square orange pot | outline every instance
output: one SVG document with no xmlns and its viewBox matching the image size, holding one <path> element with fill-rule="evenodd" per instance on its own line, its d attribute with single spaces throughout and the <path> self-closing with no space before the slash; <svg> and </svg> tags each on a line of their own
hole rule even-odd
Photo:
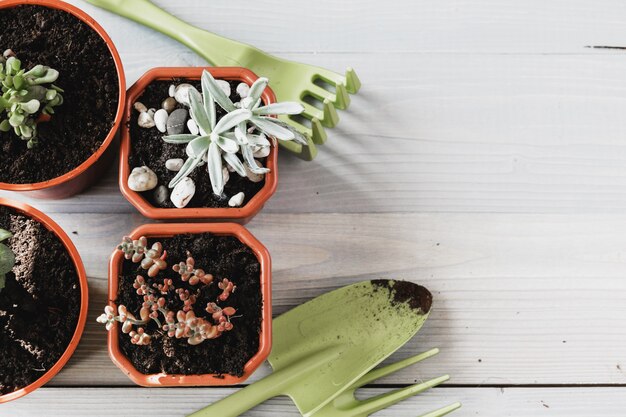
<svg viewBox="0 0 626 417">
<path fill-rule="evenodd" d="M 152 219 L 169 220 L 192 219 L 210 221 L 234 221 L 240 223 L 246 223 L 260 211 L 267 200 L 275 193 L 277 186 L 277 146 L 272 146 L 271 151 L 267 158 L 267 167 L 272 171 L 265 175 L 265 184 L 243 207 L 231 208 L 165 208 L 155 207 L 139 193 L 132 190 L 128 187 L 127 181 L 131 171 L 128 161 L 131 151 L 130 122 L 133 106 L 149 84 L 157 80 L 170 80 L 175 77 L 190 80 L 200 80 L 203 71 L 207 70 L 217 79 L 242 81 L 250 85 L 259 78 L 250 70 L 238 67 L 162 67 L 152 69 L 143 75 L 128 91 L 121 137 L 119 184 L 121 191 L 125 198 L 145 216 Z M 274 94 L 268 86 L 262 94 L 263 104 L 270 104 L 276 101 Z"/>
<path fill-rule="evenodd" d="M 133 239 L 137 239 L 142 236 L 149 238 L 160 238 L 183 234 L 196 234 L 208 232 L 217 235 L 234 236 L 250 248 L 259 260 L 261 273 L 260 280 L 263 307 L 262 307 L 259 351 L 244 365 L 244 372 L 242 376 L 208 374 L 196 375 L 186 375 L 161 373 L 157 374 L 144 374 L 139 372 L 122 352 L 119 346 L 118 322 L 114 323 L 108 334 L 108 351 L 112 360 L 131 380 L 139 385 L 148 387 L 183 386 L 218 386 L 239 384 L 243 382 L 265 361 L 271 350 L 271 322 L 272 318 L 271 299 L 271 260 L 268 250 L 246 229 L 242 226 L 234 223 L 201 223 L 185 224 L 169 223 L 167 224 L 146 224 L 135 229 L 129 236 Z M 119 278 L 124 257 L 123 252 L 117 250 L 111 255 L 109 270 L 109 305 L 117 310 L 116 300 L 118 292 Z"/>
</svg>

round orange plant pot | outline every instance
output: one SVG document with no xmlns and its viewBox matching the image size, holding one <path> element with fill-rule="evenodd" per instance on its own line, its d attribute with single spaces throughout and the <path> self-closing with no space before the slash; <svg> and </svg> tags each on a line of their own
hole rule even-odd
<svg viewBox="0 0 626 417">
<path fill-rule="evenodd" d="M 168 223 L 166 224 L 148 224 L 138 227 L 128 236 L 132 239 L 137 239 L 143 236 L 149 238 L 164 238 L 182 234 L 190 234 L 209 233 L 225 236 L 233 236 L 251 249 L 256 256 L 260 264 L 260 288 L 262 300 L 261 325 L 259 335 L 259 351 L 244 365 L 244 371 L 242 376 L 208 374 L 194 375 L 168 374 L 164 373 L 154 374 L 144 374 L 138 371 L 120 349 L 119 342 L 118 322 L 114 323 L 108 334 L 108 351 L 113 362 L 136 384 L 147 387 L 188 386 L 215 386 L 234 385 L 244 382 L 267 358 L 271 350 L 272 333 L 271 326 L 272 315 L 271 302 L 271 260 L 268 250 L 243 226 L 233 223 L 196 223 L 188 224 Z M 109 306 L 117 310 L 116 300 L 118 295 L 119 282 L 124 258 L 123 252 L 116 250 L 111 256 L 109 268 Z"/>
<path fill-rule="evenodd" d="M 87 316 L 88 304 L 88 287 L 87 278 L 83 264 L 79 254 L 76 248 L 68 236 L 59 225 L 46 215 L 29 205 L 0 197 L 0 206 L 4 206 L 9 207 L 23 214 L 36 220 L 53 233 L 60 239 L 70 256 L 75 266 L 79 281 L 81 301 L 79 315 L 75 330 L 69 344 L 58 361 L 39 378 L 32 383 L 16 391 L 0 396 L 0 404 L 19 398 L 34 391 L 48 382 L 63 368 L 70 358 L 78 345 L 83 332 Z"/>
<path fill-rule="evenodd" d="M 0 189 L 21 192 L 31 197 L 47 199 L 60 199 L 69 197 L 82 191 L 100 179 L 105 173 L 114 159 L 116 146 L 112 146 L 117 139 L 117 132 L 122 119 L 123 109 L 126 93 L 125 75 L 120 57 L 111 39 L 101 26 L 85 12 L 74 6 L 59 0 L 2 0 L 0 4 L 0 9 L 9 8 L 21 5 L 37 5 L 65 11 L 73 15 L 93 29 L 106 43 L 114 61 L 118 79 L 118 104 L 115 118 L 109 131 L 98 150 L 77 167 L 61 176 L 43 182 L 22 184 L 0 183 Z"/>
<path fill-rule="evenodd" d="M 171 80 L 175 78 L 190 80 L 200 80 L 203 71 L 207 70 L 217 79 L 242 81 L 250 85 L 259 77 L 250 70 L 239 67 L 212 67 L 208 68 L 196 67 L 163 67 L 152 69 L 143 75 L 128 91 L 124 117 L 124 123 L 121 135 L 121 142 L 119 180 L 120 189 L 125 198 L 145 216 L 152 219 L 169 220 L 192 219 L 210 221 L 234 221 L 240 223 L 246 223 L 256 215 L 262 208 L 267 200 L 275 193 L 277 186 L 277 161 L 278 149 L 274 144 L 267 159 L 267 167 L 272 171 L 265 175 L 265 184 L 244 206 L 235 208 L 163 208 L 155 207 L 139 193 L 130 189 L 127 182 L 131 169 L 128 161 L 131 152 L 132 140 L 129 127 L 133 106 L 149 84 L 157 80 Z M 268 86 L 262 95 L 262 99 L 265 104 L 270 104 L 277 101 L 274 94 Z"/>
</svg>

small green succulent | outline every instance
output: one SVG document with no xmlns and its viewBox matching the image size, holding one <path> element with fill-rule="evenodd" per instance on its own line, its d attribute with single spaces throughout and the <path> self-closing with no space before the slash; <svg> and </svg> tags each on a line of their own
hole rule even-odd
<svg viewBox="0 0 626 417">
<path fill-rule="evenodd" d="M 6 279 L 5 276 L 9 271 L 11 271 L 15 263 L 15 256 L 9 247 L 1 243 L 0 244 L 0 291 L 4 288 Z M 0 228 L 0 243 L 13 236 L 10 232 Z"/>
<path fill-rule="evenodd" d="M 13 129 L 16 135 L 22 139 L 28 141 L 27 145 L 29 149 L 37 144 L 37 123 L 41 114 L 50 115 L 54 113 L 54 107 L 61 105 L 63 101 L 62 94 L 63 90 L 52 83 L 58 79 L 59 72 L 49 67 L 42 65 L 37 65 L 27 71 L 22 68 L 21 61 L 14 56 L 9 49 L 0 58 L 0 83 L 2 95 L 0 97 L 0 131 L 6 132 Z"/>
</svg>

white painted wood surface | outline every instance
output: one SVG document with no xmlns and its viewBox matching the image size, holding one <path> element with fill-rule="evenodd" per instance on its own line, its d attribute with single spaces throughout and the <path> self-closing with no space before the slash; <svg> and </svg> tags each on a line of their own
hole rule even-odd
<svg viewBox="0 0 626 417">
<path fill-rule="evenodd" d="M 458 416 L 622 416 L 626 402 L 626 203 L 626 89 L 626 51 L 586 48 L 590 45 L 626 46 L 626 4 L 613 0 L 571 0 L 504 2 L 495 0 L 385 1 L 227 1 L 161 0 L 156 2 L 188 22 L 255 45 L 282 56 L 338 70 L 354 66 L 365 84 L 348 111 L 340 112 L 341 121 L 314 162 L 303 162 L 287 154 L 281 154 L 279 191 L 248 228 L 270 248 L 274 263 L 274 303 L 276 315 L 332 288 L 364 279 L 383 277 L 412 279 L 429 287 L 435 295 L 435 308 L 423 331 L 392 358 L 399 359 L 436 345 L 442 354 L 380 382 L 397 386 L 446 373 L 453 377 L 448 385 L 408 401 L 379 415 L 406 417 L 459 400 L 465 404 Z M 106 356 L 104 331 L 93 322 L 105 300 L 106 260 L 119 237 L 145 221 L 119 194 L 115 167 L 100 184 L 84 194 L 65 201 L 35 201 L 7 193 L 0 194 L 31 202 L 57 220 L 71 235 L 83 256 L 90 281 L 90 320 L 78 350 L 65 369 L 44 389 L 0 408 L 0 416 L 78 416 L 131 415 L 130 409 L 111 409 L 115 398 L 135 398 L 134 415 L 182 415 L 230 392 L 226 389 L 181 389 L 149 390 L 133 387 Z M 78 0 L 70 0 L 96 18 L 114 39 L 122 57 L 129 85 L 153 66 L 203 65 L 202 60 L 172 40 Z M 298 415 L 285 398 L 266 403 L 247 416 Z M 268 373 L 264 367 L 252 380 Z"/>
</svg>

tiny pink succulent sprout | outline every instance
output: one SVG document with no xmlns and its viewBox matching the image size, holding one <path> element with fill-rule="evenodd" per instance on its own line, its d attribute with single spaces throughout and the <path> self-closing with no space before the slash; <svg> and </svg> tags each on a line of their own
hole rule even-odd
<svg viewBox="0 0 626 417">
<path fill-rule="evenodd" d="M 107 305 L 104 309 L 104 313 L 99 316 L 96 320 L 98 322 L 102 324 L 105 324 L 106 330 L 110 330 L 112 327 L 115 321 L 115 309 L 112 307 Z"/>
<path fill-rule="evenodd" d="M 131 331 L 129 334 L 131 341 L 132 344 L 141 345 L 149 345 L 151 342 L 151 337 L 147 334 L 145 332 L 143 328 L 139 327 L 136 331 Z"/>
<path fill-rule="evenodd" d="M 151 289 L 150 288 L 146 282 L 144 277 L 138 274 L 133 284 L 133 288 L 135 288 L 138 295 L 145 295 L 151 293 Z"/>
<path fill-rule="evenodd" d="M 230 295 L 230 294 L 235 292 L 236 288 L 236 286 L 229 280 L 225 278 L 219 283 L 218 282 L 218 286 L 223 292 L 219 295 L 218 299 L 221 301 L 226 301 Z"/>
<path fill-rule="evenodd" d="M 167 294 L 169 290 L 173 288 L 173 281 L 170 279 L 164 279 L 162 284 L 156 284 L 158 283 L 153 284 L 153 287 L 157 289 L 161 294 Z"/>
<path fill-rule="evenodd" d="M 132 260 L 132 262 L 137 263 L 141 261 L 146 251 L 147 243 L 147 238 L 143 236 L 136 240 L 134 240 L 127 236 L 125 236 L 122 241 L 117 247 L 117 249 L 123 252 L 126 259 Z"/>
<path fill-rule="evenodd" d="M 195 294 L 191 294 L 189 290 L 180 288 L 175 291 L 179 295 L 179 299 L 184 302 L 183 303 L 183 312 L 187 312 L 191 310 L 196 301 L 197 297 Z"/>
<path fill-rule="evenodd" d="M 213 280 L 213 276 L 210 274 L 206 274 L 204 270 L 200 269 L 194 269 L 195 261 L 189 252 L 187 254 L 188 256 L 185 262 L 181 262 L 176 265 L 174 265 L 172 269 L 180 275 L 183 282 L 187 282 L 188 281 L 190 285 L 196 285 L 201 282 L 206 285 L 210 284 Z"/>
<path fill-rule="evenodd" d="M 160 270 L 165 270 L 167 267 L 167 263 L 165 260 L 167 256 L 167 251 L 164 251 L 161 242 L 157 242 L 152 245 L 151 249 L 146 252 L 144 258 L 141 263 L 141 267 L 146 270 L 148 270 L 148 277 L 156 277 Z"/>
</svg>

